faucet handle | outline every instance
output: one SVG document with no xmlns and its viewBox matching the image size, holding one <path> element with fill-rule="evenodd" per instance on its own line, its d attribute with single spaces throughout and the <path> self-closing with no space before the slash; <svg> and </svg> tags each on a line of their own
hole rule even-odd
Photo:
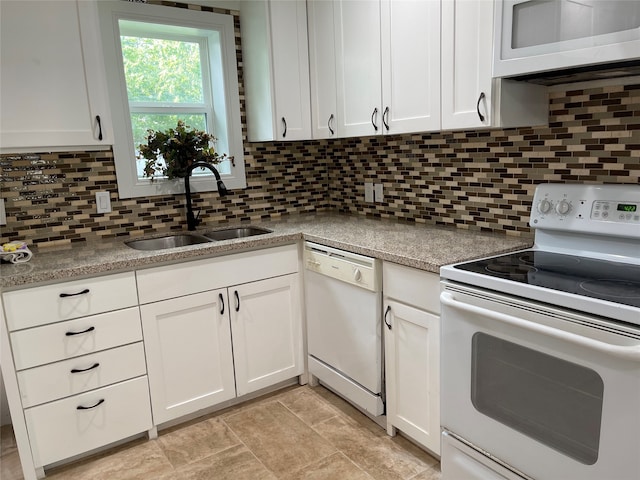
<svg viewBox="0 0 640 480">
<path fill-rule="evenodd" d="M 193 209 L 196 211 L 196 215 L 194 215 L 194 211 L 187 211 L 187 222 L 188 230 L 195 230 L 197 226 L 201 221 L 199 217 L 200 215 L 200 208 L 196 209 Z"/>
</svg>

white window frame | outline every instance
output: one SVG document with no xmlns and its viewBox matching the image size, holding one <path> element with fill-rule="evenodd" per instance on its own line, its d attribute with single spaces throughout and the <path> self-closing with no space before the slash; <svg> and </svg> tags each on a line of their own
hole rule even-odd
<svg viewBox="0 0 640 480">
<path fill-rule="evenodd" d="M 148 23 L 150 30 L 157 28 L 170 35 L 172 31 L 182 34 L 187 29 L 197 36 L 207 36 L 210 70 L 206 74 L 210 75 L 213 88 L 214 116 L 207 116 L 209 132 L 218 138 L 216 150 L 234 157 L 230 174 L 223 174 L 222 178 L 228 190 L 246 188 L 246 182 L 243 152 L 241 118 L 233 16 L 149 4 L 102 0 L 98 2 L 99 17 L 114 135 L 113 147 L 119 198 L 133 198 L 184 193 L 184 180 L 151 179 L 139 179 L 137 175 L 133 136 L 120 42 L 120 20 Z M 215 191 L 217 187 L 213 175 L 197 175 L 191 179 L 191 192 Z M 219 49 L 210 43 L 215 36 L 219 42 Z"/>
</svg>

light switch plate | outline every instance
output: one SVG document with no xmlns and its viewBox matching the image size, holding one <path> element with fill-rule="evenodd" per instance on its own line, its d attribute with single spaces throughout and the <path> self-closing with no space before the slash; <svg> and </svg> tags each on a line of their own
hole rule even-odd
<svg viewBox="0 0 640 480">
<path fill-rule="evenodd" d="M 96 205 L 97 213 L 108 213 L 112 211 L 111 207 L 110 194 L 107 190 L 102 192 L 96 192 L 95 196 L 96 198 Z"/>
<path fill-rule="evenodd" d="M 373 203 L 374 201 L 374 188 L 373 183 L 369 182 L 365 182 L 364 184 L 365 196 L 365 202 L 368 202 Z"/>
<path fill-rule="evenodd" d="M 374 187 L 374 194 L 375 202 L 378 203 L 382 203 L 384 199 L 383 192 L 383 184 L 375 184 Z"/>
</svg>

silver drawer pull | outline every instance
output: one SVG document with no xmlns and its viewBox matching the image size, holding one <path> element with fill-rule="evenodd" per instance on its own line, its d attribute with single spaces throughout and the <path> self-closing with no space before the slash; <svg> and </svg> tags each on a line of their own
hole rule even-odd
<svg viewBox="0 0 640 480">
<path fill-rule="evenodd" d="M 65 335 L 68 336 L 80 335 L 83 334 L 88 333 L 95 330 L 95 327 L 91 326 L 85 330 L 78 332 L 66 332 Z"/>
<path fill-rule="evenodd" d="M 95 408 L 105 402 L 105 399 L 100 399 L 97 403 L 91 406 L 86 407 L 81 405 L 77 407 L 77 410 L 87 410 Z"/>
<path fill-rule="evenodd" d="M 100 366 L 101 365 L 97 362 L 91 366 L 87 368 L 83 369 L 75 369 L 75 368 L 70 371 L 72 373 L 80 373 L 89 371 L 94 369 Z"/>
<path fill-rule="evenodd" d="M 68 293 L 60 293 L 58 297 L 63 298 L 87 294 L 91 291 L 87 288 L 79 292 L 70 294 Z"/>
</svg>

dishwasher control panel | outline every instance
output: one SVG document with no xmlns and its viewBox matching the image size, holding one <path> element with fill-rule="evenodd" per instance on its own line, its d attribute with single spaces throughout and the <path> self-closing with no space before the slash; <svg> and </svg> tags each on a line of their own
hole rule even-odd
<svg viewBox="0 0 640 480">
<path fill-rule="evenodd" d="M 305 242 L 304 257 L 304 263 L 305 269 L 324 275 L 373 291 L 378 291 L 380 287 L 379 271 L 380 271 L 379 261 L 376 259 L 309 242 Z"/>
</svg>

